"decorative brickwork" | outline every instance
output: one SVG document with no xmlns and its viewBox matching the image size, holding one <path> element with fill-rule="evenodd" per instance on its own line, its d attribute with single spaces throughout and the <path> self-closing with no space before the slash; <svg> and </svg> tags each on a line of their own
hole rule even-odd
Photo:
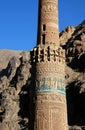
<svg viewBox="0 0 85 130">
<path fill-rule="evenodd" d="M 50 62 L 48 61 L 53 62 L 51 61 L 56 62 L 57 60 L 57 63 L 62 64 L 62 63 L 65 64 L 65 60 L 64 51 L 60 48 L 56 48 L 56 46 L 55 45 L 51 45 L 51 42 L 50 45 L 48 44 L 45 46 L 39 46 L 35 47 L 32 51 L 32 62 Z"/>
<path fill-rule="evenodd" d="M 35 83 L 34 90 L 33 88 L 35 95 L 35 100 L 36 98 L 35 104 L 36 108 L 35 109 L 35 115 L 34 130 L 67 130 L 67 118 L 66 103 L 66 99 L 65 80 L 65 54 L 59 44 L 58 25 L 58 7 L 57 9 L 58 4 L 57 0 L 40 0 L 39 3 L 39 15 L 38 34 L 37 45 L 31 52 L 31 62 L 34 68 L 35 73 L 35 77 L 33 82 Z"/>
<path fill-rule="evenodd" d="M 58 7 L 57 0 L 39 0 L 39 19 L 38 26 L 39 24 L 38 29 L 38 37 L 37 44 L 40 45 L 38 44 L 42 45 L 45 44 L 52 43 L 56 45 L 59 45 L 59 41 L 57 40 L 59 40 L 58 29 Z"/>
</svg>

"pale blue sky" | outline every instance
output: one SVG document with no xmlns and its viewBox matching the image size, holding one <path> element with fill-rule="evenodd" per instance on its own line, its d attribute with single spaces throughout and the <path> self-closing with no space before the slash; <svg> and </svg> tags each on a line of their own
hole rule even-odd
<svg viewBox="0 0 85 130">
<path fill-rule="evenodd" d="M 35 46 L 36 45 L 37 33 L 37 18 L 38 4 L 38 0 L 0 0 L 0 49 L 4 49 L 21 50 L 29 50 Z M 64 29 L 65 27 L 69 25 L 73 26 L 77 25 L 82 22 L 85 18 L 85 0 L 59 0 L 59 29 L 60 31 Z"/>
</svg>

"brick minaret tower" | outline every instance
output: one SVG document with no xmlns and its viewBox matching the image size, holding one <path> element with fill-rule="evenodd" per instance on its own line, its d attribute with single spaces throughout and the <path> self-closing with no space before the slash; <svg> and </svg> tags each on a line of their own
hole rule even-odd
<svg viewBox="0 0 85 130">
<path fill-rule="evenodd" d="M 64 52 L 60 46 L 59 43 L 58 21 L 58 0 L 39 0 L 39 9 L 38 28 L 38 32 L 37 45 L 31 52 L 31 56 L 32 64 L 34 67 L 34 73 L 35 71 L 34 79 L 35 89 L 34 87 L 35 95 L 35 113 L 34 130 L 67 130 L 67 120 L 66 101 L 65 81 L 65 57 Z"/>
</svg>

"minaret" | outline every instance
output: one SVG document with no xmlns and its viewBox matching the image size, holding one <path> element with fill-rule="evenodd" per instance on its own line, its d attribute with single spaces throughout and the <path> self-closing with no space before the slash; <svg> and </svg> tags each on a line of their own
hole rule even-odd
<svg viewBox="0 0 85 130">
<path fill-rule="evenodd" d="M 34 69 L 34 80 L 33 84 L 35 85 L 33 91 L 34 94 L 35 92 L 35 113 L 34 130 L 67 130 L 67 118 L 66 103 L 66 99 L 65 80 L 65 56 L 64 52 L 60 46 L 59 43 L 58 21 L 58 0 L 39 0 L 39 9 L 38 28 L 38 32 L 37 45 L 31 52 L 31 59 L 32 65 Z"/>
</svg>

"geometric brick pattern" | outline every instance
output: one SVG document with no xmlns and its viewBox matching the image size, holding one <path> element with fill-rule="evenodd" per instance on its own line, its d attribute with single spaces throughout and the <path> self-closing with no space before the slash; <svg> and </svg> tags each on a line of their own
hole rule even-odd
<svg viewBox="0 0 85 130">
<path fill-rule="evenodd" d="M 62 49 L 59 44 L 59 40 L 58 23 L 58 1 L 56 0 L 39 0 L 39 9 L 38 28 L 38 34 L 37 45 L 31 52 L 31 61 L 34 66 L 35 70 L 35 93 L 36 97 L 35 106 L 36 106 L 35 111 L 35 115 L 34 130 L 67 130 L 67 118 L 66 103 L 66 99 L 65 80 L 65 53 Z"/>
</svg>

